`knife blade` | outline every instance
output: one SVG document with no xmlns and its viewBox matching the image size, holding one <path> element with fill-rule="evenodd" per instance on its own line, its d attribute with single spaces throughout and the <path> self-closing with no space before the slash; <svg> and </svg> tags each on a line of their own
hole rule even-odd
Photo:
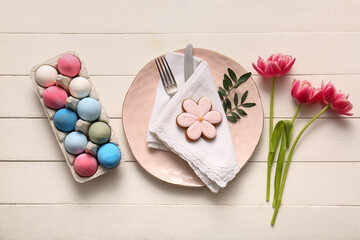
<svg viewBox="0 0 360 240">
<path fill-rule="evenodd" d="M 193 59 L 193 48 L 192 44 L 188 44 L 186 47 L 185 51 L 184 64 L 184 69 L 185 81 L 187 81 L 189 77 L 193 74 L 194 70 Z"/>
</svg>

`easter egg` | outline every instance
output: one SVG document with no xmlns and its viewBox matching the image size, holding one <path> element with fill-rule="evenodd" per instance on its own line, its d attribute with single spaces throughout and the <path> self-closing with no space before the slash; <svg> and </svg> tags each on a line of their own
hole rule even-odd
<svg viewBox="0 0 360 240">
<path fill-rule="evenodd" d="M 76 77 L 70 82 L 69 86 L 69 90 L 71 95 L 76 98 L 83 98 L 88 96 L 91 90 L 91 84 L 88 79 L 87 79 L 83 77 Z"/>
<path fill-rule="evenodd" d="M 66 137 L 64 143 L 66 151 L 72 154 L 76 155 L 81 153 L 85 151 L 86 146 L 88 142 L 87 137 L 82 133 L 76 131 L 69 133 Z"/>
<path fill-rule="evenodd" d="M 80 71 L 81 67 L 81 63 L 79 59 L 75 56 L 71 54 L 66 54 L 59 58 L 58 63 L 58 68 L 61 74 L 62 74 L 69 77 L 73 77 L 77 75 Z"/>
<path fill-rule="evenodd" d="M 65 90 L 57 86 L 52 86 L 50 87 L 45 89 L 44 93 L 43 94 L 43 100 L 45 105 L 50 108 L 56 110 L 64 107 L 66 103 L 66 99 L 68 96 Z"/>
<path fill-rule="evenodd" d="M 41 86 L 46 88 L 51 86 L 55 85 L 56 79 L 58 74 L 57 70 L 53 67 L 49 65 L 42 65 L 36 70 L 35 75 L 35 79 L 37 83 Z"/>
<path fill-rule="evenodd" d="M 90 126 L 88 134 L 91 141 L 97 144 L 102 144 L 106 142 L 110 139 L 111 133 L 111 131 L 109 125 L 103 122 L 99 121 L 94 123 Z"/>
<path fill-rule="evenodd" d="M 100 116 L 101 112 L 101 106 L 99 102 L 96 99 L 89 97 L 80 100 L 77 106 L 77 111 L 80 118 L 86 121 L 93 121 L 97 119 Z"/>
<path fill-rule="evenodd" d="M 79 155 L 75 158 L 73 166 L 75 171 L 79 176 L 84 177 L 89 177 L 95 174 L 98 168 L 98 163 L 96 159 L 91 155 L 87 153 L 84 153 Z"/>
<path fill-rule="evenodd" d="M 108 168 L 113 168 L 117 166 L 120 162 L 121 157 L 121 153 L 119 149 L 115 144 L 111 143 L 106 143 L 100 147 L 97 153 L 97 157 L 99 162 L 103 167 Z"/>
<path fill-rule="evenodd" d="M 76 123 L 78 119 L 76 113 L 69 109 L 65 108 L 64 108 L 57 111 L 54 116 L 54 123 L 57 129 L 64 132 L 69 132 L 74 130 L 75 128 Z"/>
</svg>

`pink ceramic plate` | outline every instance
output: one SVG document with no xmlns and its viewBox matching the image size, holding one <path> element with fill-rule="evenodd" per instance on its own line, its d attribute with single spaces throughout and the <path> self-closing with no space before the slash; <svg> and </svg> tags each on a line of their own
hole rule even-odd
<svg viewBox="0 0 360 240">
<path fill-rule="evenodd" d="M 126 95 L 123 107 L 123 126 L 125 134 L 133 154 L 142 167 L 151 174 L 161 180 L 174 184 L 193 187 L 205 186 L 184 160 L 170 152 L 151 149 L 147 148 L 146 137 L 148 124 L 151 114 L 157 88 L 159 81 L 159 75 L 154 61 L 151 61 L 138 73 Z M 249 160 L 259 141 L 263 127 L 263 110 L 257 86 L 251 77 L 247 82 L 240 86 L 237 90 L 239 95 L 249 89 L 249 94 L 246 101 L 256 103 L 255 107 L 245 109 L 249 116 L 244 117 L 236 123 L 229 123 L 229 125 L 236 151 L 240 167 L 241 167 Z M 223 76 L 227 71 L 227 67 L 233 69 L 238 77 L 247 72 L 242 66 L 233 60 L 221 54 L 206 49 L 194 48 L 194 55 L 205 60 L 209 63 L 210 69 L 214 80 L 217 87 L 222 86 Z M 177 51 L 184 53 L 184 49 Z"/>
</svg>

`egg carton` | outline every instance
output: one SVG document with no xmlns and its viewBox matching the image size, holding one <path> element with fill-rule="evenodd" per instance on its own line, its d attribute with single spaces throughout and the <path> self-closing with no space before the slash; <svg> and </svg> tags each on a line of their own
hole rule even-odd
<svg viewBox="0 0 360 240">
<path fill-rule="evenodd" d="M 58 68 L 57 63 L 60 57 L 67 54 L 71 54 L 77 57 L 81 63 L 81 69 L 78 75 L 74 77 L 83 77 L 89 80 L 91 84 L 91 90 L 89 96 L 97 100 L 101 106 L 101 113 L 99 117 L 96 121 L 102 121 L 108 124 L 111 130 L 111 136 L 109 142 L 114 144 L 119 147 L 119 144 L 114 133 L 113 128 L 110 123 L 109 118 L 106 113 L 97 93 L 83 61 L 75 51 L 69 51 L 68 52 L 62 53 L 39 64 L 34 66 L 31 70 L 30 74 L 30 78 L 33 84 L 35 90 L 49 122 L 62 152 L 74 178 L 77 182 L 82 183 L 89 181 L 114 169 L 115 168 L 105 168 L 99 164 L 96 173 L 89 177 L 80 177 L 75 171 L 73 165 L 76 155 L 73 155 L 67 152 L 64 145 L 65 138 L 69 133 L 58 130 L 55 125 L 54 120 L 54 116 L 57 110 L 50 109 L 44 104 L 43 97 L 43 93 L 46 88 L 43 87 L 37 84 L 35 77 L 35 73 L 38 68 L 43 65 L 49 65 L 58 70 Z M 66 100 L 66 108 L 70 109 L 76 112 L 76 106 L 80 100 L 71 96 L 68 87 L 72 78 L 61 75 L 58 71 L 59 74 L 56 80 L 56 86 L 62 87 L 68 94 L 68 98 Z M 88 130 L 92 122 L 85 121 L 79 118 L 76 124 L 75 131 L 80 131 L 88 137 Z M 88 139 L 88 143 L 85 152 L 90 154 L 97 158 L 96 154 L 98 149 L 102 145 L 95 144 Z M 123 154 L 120 149 L 121 157 Z M 118 166 L 122 164 L 122 160 Z"/>
</svg>

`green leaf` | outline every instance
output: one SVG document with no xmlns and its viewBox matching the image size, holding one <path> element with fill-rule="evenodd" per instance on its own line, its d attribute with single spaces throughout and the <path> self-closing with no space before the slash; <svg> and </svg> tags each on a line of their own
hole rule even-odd
<svg viewBox="0 0 360 240">
<path fill-rule="evenodd" d="M 229 74 L 231 78 L 234 82 L 237 82 L 237 77 L 233 70 L 229 68 L 227 69 Z"/>
<path fill-rule="evenodd" d="M 218 91 L 221 95 L 226 96 L 226 91 L 221 87 L 220 86 Z"/>
<path fill-rule="evenodd" d="M 224 78 L 223 82 L 223 86 L 227 92 L 229 90 L 229 86 Z"/>
<path fill-rule="evenodd" d="M 241 119 L 241 118 L 237 113 L 233 112 L 231 112 L 232 116 L 237 119 Z"/>
<path fill-rule="evenodd" d="M 246 73 L 241 76 L 240 77 L 238 81 L 242 83 L 246 82 L 251 76 L 251 74 L 253 73 L 250 72 Z"/>
<path fill-rule="evenodd" d="M 234 105 L 237 106 L 238 104 L 238 97 L 237 93 L 235 93 L 234 98 L 233 102 L 234 100 Z"/>
<path fill-rule="evenodd" d="M 241 103 L 242 105 L 245 101 L 248 95 L 248 90 L 246 90 L 244 94 L 243 94 L 241 99 Z"/>
<path fill-rule="evenodd" d="M 230 116 L 227 116 L 227 119 L 231 122 L 236 122 L 237 121 L 234 117 Z"/>
<path fill-rule="evenodd" d="M 227 106 L 225 101 L 224 100 L 222 104 L 224 111 L 225 113 L 227 110 Z"/>
<path fill-rule="evenodd" d="M 282 139 L 278 156 L 278 157 L 275 176 L 274 183 L 274 191 L 273 206 L 275 207 L 276 204 L 278 199 L 278 196 L 280 188 L 280 184 L 282 176 L 283 169 L 283 165 L 286 152 L 290 145 L 290 139 L 292 134 L 293 124 L 291 121 L 287 120 L 288 121 L 282 121 L 284 126 L 284 130 L 282 134 Z"/>
<path fill-rule="evenodd" d="M 248 114 L 243 110 L 238 108 L 236 109 L 239 114 L 243 116 L 246 116 Z"/>
<path fill-rule="evenodd" d="M 222 94 L 218 91 L 219 96 L 222 101 L 223 101 L 223 97 L 224 98 Z"/>
<path fill-rule="evenodd" d="M 256 105 L 255 103 L 245 103 L 240 106 L 242 106 L 246 108 L 248 108 L 252 107 Z"/>
<path fill-rule="evenodd" d="M 228 86 L 233 86 L 233 84 L 229 77 L 225 78 L 224 76 L 224 81 L 226 82 Z"/>
<path fill-rule="evenodd" d="M 232 82 L 228 75 L 226 74 L 224 74 L 224 80 L 228 82 L 229 83 L 230 82 L 231 83 Z"/>
<path fill-rule="evenodd" d="M 243 83 L 241 82 L 237 82 L 239 83 L 235 84 L 234 88 L 236 89 Z"/>
<path fill-rule="evenodd" d="M 227 108 L 230 109 L 232 108 L 232 105 L 229 99 L 227 97 L 225 101 L 226 102 Z"/>
</svg>

